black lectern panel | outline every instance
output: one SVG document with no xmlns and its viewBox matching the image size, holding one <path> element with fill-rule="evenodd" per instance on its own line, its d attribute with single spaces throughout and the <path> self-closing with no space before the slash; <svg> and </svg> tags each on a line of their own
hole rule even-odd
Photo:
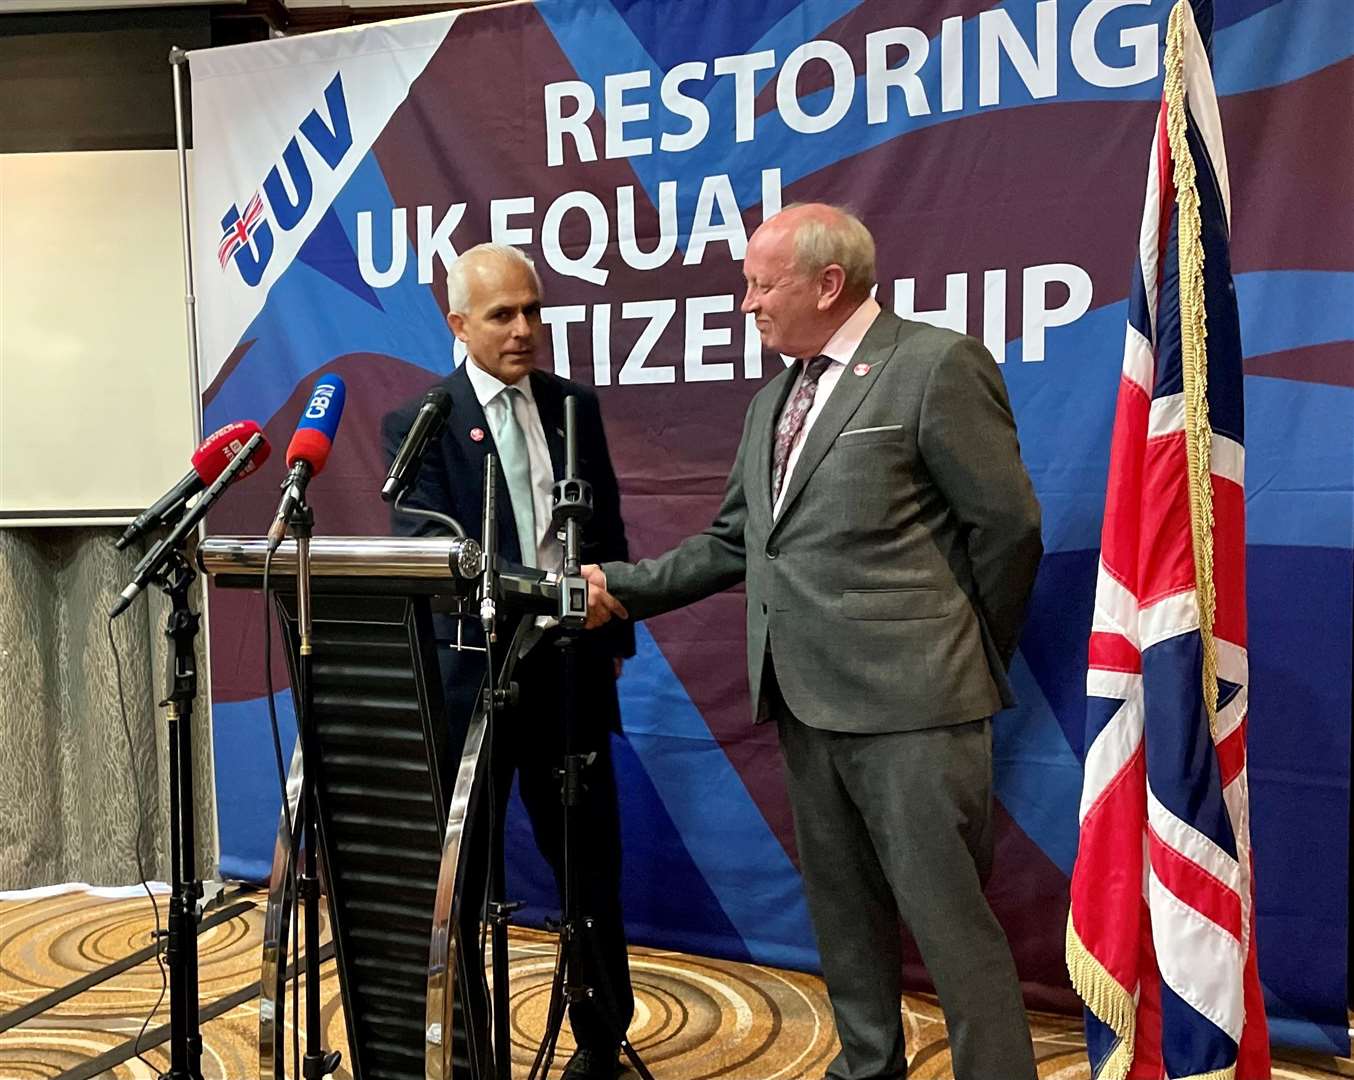
<svg viewBox="0 0 1354 1080">
<path fill-rule="evenodd" d="M 453 879 L 455 867 L 443 868 L 444 849 L 458 854 L 463 813 L 452 814 L 454 838 L 447 827 L 462 747 L 449 745 L 449 726 L 433 638 L 431 610 L 456 603 L 476 568 L 462 541 L 373 538 L 316 538 L 312 543 L 312 721 L 315 732 L 319 854 L 349 1038 L 349 1067 L 356 1080 L 420 1080 L 432 1074 L 472 1077 L 469 1061 L 450 1057 L 441 1024 L 427 1024 L 430 978 L 443 999 L 460 950 L 434 933 L 434 924 L 455 926 L 450 910 L 460 898 L 437 895 L 440 874 Z M 279 831 L 265 935 L 260 1027 L 261 1077 L 270 1080 L 284 1076 L 284 972 L 291 901 L 284 872 L 288 839 L 284 825 Z M 262 540 L 224 537 L 203 543 L 201 561 L 219 586 L 260 588 Z M 293 686 L 297 685 L 298 632 L 294 542 L 287 541 L 275 556 L 272 581 Z M 293 761 L 290 791 L 294 814 L 300 767 L 299 751 Z"/>
<path fill-rule="evenodd" d="M 447 727 L 427 599 L 345 594 L 326 591 L 313 596 L 313 718 L 317 739 L 320 856 L 328 886 L 331 931 L 339 966 L 354 1076 L 370 1080 L 418 1080 L 424 1076 L 424 1010 L 433 909 L 446 820 Z M 298 640 L 294 592 L 277 590 L 294 683 Z"/>
</svg>

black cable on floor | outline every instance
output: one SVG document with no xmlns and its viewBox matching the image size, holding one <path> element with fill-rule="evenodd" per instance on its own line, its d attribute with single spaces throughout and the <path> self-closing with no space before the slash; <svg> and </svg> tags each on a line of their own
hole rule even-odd
<svg viewBox="0 0 1354 1080">
<path fill-rule="evenodd" d="M 151 902 L 155 919 L 154 954 L 161 978 L 160 994 L 144 1021 L 132 1045 L 132 1053 L 155 1073 L 155 1067 L 140 1054 L 140 1043 L 151 1021 L 164 1001 L 168 986 L 168 979 L 164 959 L 165 936 L 162 927 L 158 903 L 149 885 L 142 858 L 142 847 L 144 832 L 144 795 L 139 771 L 136 766 L 134 745 L 126 708 L 121 661 L 113 630 L 113 617 L 109 617 L 107 625 L 108 640 L 114 656 L 118 698 L 122 725 L 126 739 L 137 810 L 137 821 L 135 845 L 135 856 L 140 883 Z"/>
</svg>

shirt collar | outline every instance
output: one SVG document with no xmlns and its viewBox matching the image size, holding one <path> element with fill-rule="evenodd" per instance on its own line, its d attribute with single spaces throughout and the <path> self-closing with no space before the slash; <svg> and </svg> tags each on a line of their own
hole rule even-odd
<svg viewBox="0 0 1354 1080">
<path fill-rule="evenodd" d="M 470 382 L 482 409 L 501 394 L 509 386 L 479 366 L 470 356 L 464 362 Z M 521 392 L 528 403 L 534 405 L 534 397 L 531 387 L 530 373 L 512 385 Z"/>
<path fill-rule="evenodd" d="M 870 327 L 883 309 L 873 297 L 867 297 L 837 330 L 821 351 L 820 355 L 826 356 L 835 362 L 844 365 L 850 362 Z"/>
</svg>

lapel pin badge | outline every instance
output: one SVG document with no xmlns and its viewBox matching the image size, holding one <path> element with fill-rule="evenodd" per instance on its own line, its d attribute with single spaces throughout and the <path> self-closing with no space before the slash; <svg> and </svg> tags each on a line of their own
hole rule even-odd
<svg viewBox="0 0 1354 1080">
<path fill-rule="evenodd" d="M 483 441 L 485 437 L 485 433 L 483 429 L 479 427 L 475 427 L 470 430 L 469 435 L 472 441 L 478 443 Z"/>
<path fill-rule="evenodd" d="M 870 371 L 872 365 L 861 362 L 853 366 L 853 374 L 858 377 L 862 377 Z"/>
</svg>

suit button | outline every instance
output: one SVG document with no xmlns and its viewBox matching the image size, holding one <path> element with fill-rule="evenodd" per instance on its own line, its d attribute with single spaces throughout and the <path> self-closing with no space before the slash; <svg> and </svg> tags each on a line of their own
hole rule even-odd
<svg viewBox="0 0 1354 1080">
<path fill-rule="evenodd" d="M 766 615 L 768 611 L 766 603 L 761 603 L 761 614 Z"/>
<path fill-rule="evenodd" d="M 766 549 L 766 554 L 767 558 L 773 560 L 777 558 L 779 554 L 778 548 L 771 546 Z"/>
</svg>

